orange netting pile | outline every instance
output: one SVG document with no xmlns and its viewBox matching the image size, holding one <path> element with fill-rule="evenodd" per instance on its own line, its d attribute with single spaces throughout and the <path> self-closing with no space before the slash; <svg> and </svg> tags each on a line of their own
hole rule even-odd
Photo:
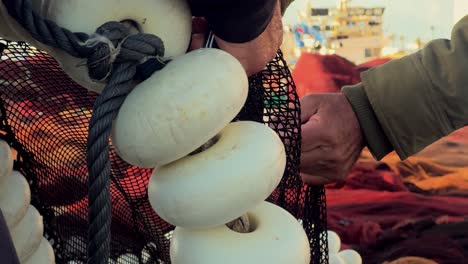
<svg viewBox="0 0 468 264">
<path fill-rule="evenodd" d="M 419 264 L 454 264 L 467 263 L 468 254 L 468 128 L 461 129 L 433 144 L 420 153 L 404 161 L 400 161 L 396 153 L 392 153 L 379 162 L 374 160 L 368 150 L 364 150 L 358 162 L 346 180 L 327 187 L 328 227 L 340 235 L 344 243 L 343 247 L 355 248 L 363 255 L 364 263 Z M 312 93 L 339 92 L 341 86 L 359 83 L 359 72 L 386 62 L 389 59 L 380 59 L 361 65 L 356 65 L 336 55 L 328 56 L 304 53 L 298 61 L 293 73 L 298 89 L 298 94 L 302 96 Z M 316 77 L 320 77 L 318 81 L 314 81 Z"/>
</svg>

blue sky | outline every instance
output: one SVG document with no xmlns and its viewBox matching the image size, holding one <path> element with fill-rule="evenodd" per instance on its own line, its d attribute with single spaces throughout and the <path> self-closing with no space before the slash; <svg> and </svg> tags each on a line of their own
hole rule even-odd
<svg viewBox="0 0 468 264">
<path fill-rule="evenodd" d="M 404 35 L 408 42 L 413 42 L 418 36 L 427 41 L 433 37 L 430 29 L 434 25 L 434 30 L 433 34 L 434 38 L 446 38 L 450 37 L 450 32 L 454 23 L 453 14 L 453 0 L 354 0 L 349 4 L 352 6 L 381 6 L 386 8 L 386 12 L 384 17 L 385 31 L 388 34 Z M 296 9 L 304 9 L 305 3 L 309 0 L 294 0 L 296 1 L 291 8 L 285 15 L 285 23 L 294 21 L 296 17 Z M 338 0 L 312 0 L 312 5 L 316 7 L 329 7 L 337 5 Z"/>
</svg>

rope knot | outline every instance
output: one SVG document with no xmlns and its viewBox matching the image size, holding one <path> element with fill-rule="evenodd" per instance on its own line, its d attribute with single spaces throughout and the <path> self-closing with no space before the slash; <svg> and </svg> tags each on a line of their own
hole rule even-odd
<svg viewBox="0 0 468 264">
<path fill-rule="evenodd" d="M 91 79 L 98 81 L 106 81 L 112 72 L 114 63 L 134 63 L 139 66 L 137 72 L 137 76 L 141 79 L 146 79 L 155 71 L 163 68 L 167 62 L 162 59 L 165 52 L 163 41 L 159 37 L 152 35 L 138 32 L 134 33 L 129 26 L 119 22 L 107 22 L 98 28 L 94 34 L 85 42 L 85 46 L 88 47 L 88 51 L 86 64 L 88 67 L 88 73 Z"/>
</svg>

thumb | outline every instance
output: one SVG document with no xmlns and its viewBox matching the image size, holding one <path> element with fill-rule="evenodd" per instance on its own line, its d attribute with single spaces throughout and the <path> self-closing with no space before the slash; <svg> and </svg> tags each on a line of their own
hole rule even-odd
<svg viewBox="0 0 468 264">
<path fill-rule="evenodd" d="M 313 114 L 301 127 L 302 141 L 302 152 L 312 151 L 314 149 L 320 146 L 323 142 L 324 134 L 327 130 L 322 128 L 322 123 L 319 117 Z"/>
<path fill-rule="evenodd" d="M 318 96 L 314 94 L 311 94 L 304 97 L 300 100 L 301 108 L 301 123 L 303 124 L 307 122 L 310 118 L 318 112 L 319 107 L 319 103 Z"/>
<path fill-rule="evenodd" d="M 192 38 L 189 49 L 190 51 L 202 48 L 204 47 L 206 37 L 205 34 L 202 33 L 192 34 Z"/>
</svg>

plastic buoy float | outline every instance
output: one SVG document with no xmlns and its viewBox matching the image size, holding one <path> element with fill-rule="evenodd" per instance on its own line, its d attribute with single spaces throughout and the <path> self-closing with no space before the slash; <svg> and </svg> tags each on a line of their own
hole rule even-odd
<svg viewBox="0 0 468 264">
<path fill-rule="evenodd" d="M 45 238 L 42 238 L 42 239 L 39 246 L 35 252 L 23 263 L 26 264 L 54 264 L 55 262 L 55 258 L 52 246 L 50 244 Z"/>
<path fill-rule="evenodd" d="M 212 229 L 198 230 L 176 227 L 170 247 L 171 260 L 173 264 L 254 264 L 264 263 L 285 264 L 310 264 L 310 254 L 309 241 L 302 227 L 295 218 L 282 208 L 267 202 L 262 202 L 247 212 L 251 224 L 251 233 L 238 233 L 223 225 Z"/>
<path fill-rule="evenodd" d="M 37 210 L 37 209 L 30 205 L 26 214 L 21 220 L 14 228 L 10 229 L 11 236 L 20 262 L 24 262 L 38 249 L 42 239 L 43 232 L 43 228 L 42 217 Z"/>
<path fill-rule="evenodd" d="M 178 56 L 184 54 L 187 50 L 191 35 L 191 12 L 186 0 L 134 0 L 130 1 L 112 0 L 101 0 L 97 2 L 93 0 L 49 0 L 48 8 L 43 10 L 43 16 L 55 22 L 62 27 L 74 32 L 84 32 L 90 34 L 94 33 L 97 28 L 107 22 L 112 21 L 116 21 L 121 22 L 130 20 L 136 23 L 141 32 L 155 35 L 161 38 L 164 42 L 166 56 L 171 57 Z"/>
<path fill-rule="evenodd" d="M 330 254 L 329 257 L 329 264 L 349 264 L 343 260 L 339 255 L 335 254 Z"/>
<path fill-rule="evenodd" d="M 230 123 L 219 135 L 218 141 L 208 149 L 200 153 L 188 156 L 155 170 L 150 180 L 148 195 L 153 208 L 161 218 L 174 225 L 186 228 L 207 228 L 222 225 L 237 218 L 245 213 L 253 206 L 266 199 L 277 186 L 282 178 L 286 163 L 286 156 L 284 147 L 278 135 L 269 127 L 256 122 L 246 121 Z"/>
<path fill-rule="evenodd" d="M 26 180 L 23 175 L 16 171 L 14 171 L 11 175 L 7 177 L 0 187 L 0 207 L 4 215 L 7 225 L 10 230 L 17 225 L 26 214 L 30 203 L 31 195 L 30 189 L 28 184 Z"/>
<path fill-rule="evenodd" d="M 0 141 L 0 208 L 3 214 L 13 242 L 19 261 L 24 264 L 51 264 L 55 263 L 55 258 L 53 250 L 48 241 L 42 237 L 43 233 L 43 227 L 42 218 L 38 211 L 34 207 L 30 205 L 31 195 L 30 188 L 24 176 L 19 171 L 13 171 L 13 157 L 10 147 L 4 141 Z"/>
<path fill-rule="evenodd" d="M 329 254 L 337 254 L 339 251 L 341 247 L 341 240 L 337 233 L 329 230 L 328 232 L 327 230 L 328 242 L 328 248 Z"/>
<path fill-rule="evenodd" d="M 4 141 L 0 140 L 0 186 L 4 182 L 7 177 L 8 176 L 12 173 L 13 169 L 13 155 L 10 149 L 10 146 Z"/>
<path fill-rule="evenodd" d="M 354 250 L 349 249 L 340 251 L 341 245 L 341 240 L 337 233 L 333 231 L 329 230 L 327 232 L 328 236 L 329 264 L 362 264 L 362 258 L 359 253 Z"/>
<path fill-rule="evenodd" d="M 359 253 L 353 250 L 347 249 L 349 250 L 344 250 L 338 253 L 338 256 L 344 260 L 346 264 L 362 264 L 362 258 Z"/>
<path fill-rule="evenodd" d="M 226 52 L 214 49 L 200 49 L 181 56 L 172 61 L 165 67 L 140 84 L 128 95 L 119 111 L 113 127 L 112 142 L 119 156 L 125 161 L 133 165 L 143 168 L 152 168 L 172 162 L 187 155 L 208 141 L 218 133 L 235 118 L 245 103 L 248 92 L 248 80 L 242 65 L 232 56 Z"/>
</svg>

